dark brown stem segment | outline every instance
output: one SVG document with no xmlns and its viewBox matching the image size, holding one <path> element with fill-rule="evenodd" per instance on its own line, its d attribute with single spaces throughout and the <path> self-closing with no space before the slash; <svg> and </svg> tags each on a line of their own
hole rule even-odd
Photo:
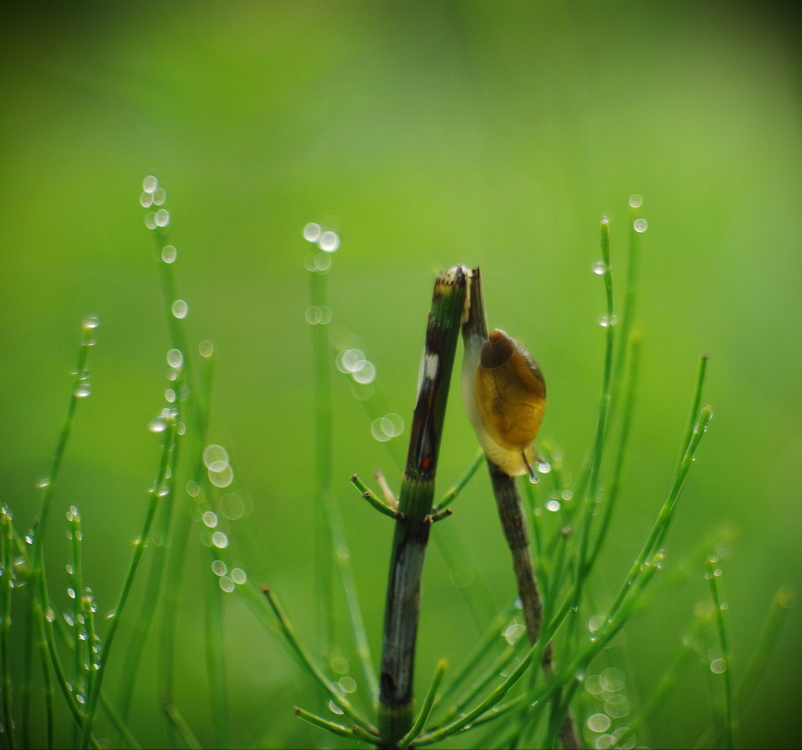
<svg viewBox="0 0 802 750">
<path fill-rule="evenodd" d="M 406 467 L 403 477 L 393 543 L 386 603 L 380 685 L 379 730 L 385 747 L 392 748 L 412 728 L 414 707 L 413 685 L 415 649 L 419 612 L 421 578 L 430 528 L 437 462 L 450 381 L 465 302 L 468 273 L 462 265 L 442 273 L 437 277 L 429 316 Z"/>
<path fill-rule="evenodd" d="M 533 645 L 539 639 L 542 622 L 542 605 L 532 563 L 526 522 L 515 478 L 508 475 L 488 458 L 488 467 L 494 494 L 504 534 L 511 553 L 516 581 L 529 641 Z M 471 274 L 468 305 L 462 332 L 465 349 L 480 347 L 488 336 L 479 268 L 472 270 Z M 560 741 L 563 748 L 580 748 L 580 742 L 572 715 L 567 712 L 559 730 Z M 549 643 L 545 650 L 542 664 L 545 672 L 552 672 L 552 647 Z M 559 705 L 559 693 L 554 703 Z"/>
</svg>

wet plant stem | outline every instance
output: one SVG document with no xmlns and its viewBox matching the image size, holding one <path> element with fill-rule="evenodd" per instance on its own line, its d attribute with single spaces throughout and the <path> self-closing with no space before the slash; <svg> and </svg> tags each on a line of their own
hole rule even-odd
<svg viewBox="0 0 802 750">
<path fill-rule="evenodd" d="M 510 476 L 488 458 L 487 465 L 502 527 L 512 558 L 514 572 L 530 646 L 534 646 L 539 640 L 543 618 L 543 608 L 533 566 L 525 517 L 515 478 Z M 480 274 L 479 269 L 473 269 L 469 292 L 470 299 L 462 329 L 463 340 L 466 350 L 482 346 L 488 336 Z M 571 714 L 566 713 L 560 729 L 561 742 L 565 748 L 579 748 L 579 741 Z M 552 648 L 549 642 L 543 649 L 542 664 L 546 672 L 552 672 Z M 559 692 L 555 698 L 555 705 L 559 705 Z"/>
<path fill-rule="evenodd" d="M 150 499 L 142 531 L 135 543 L 133 556 L 104 642 L 92 691 L 88 697 L 85 719 L 83 728 L 82 745 L 83 749 L 88 748 L 103 681 L 108 664 L 108 657 L 139 566 L 144 549 L 148 541 L 152 524 L 163 493 L 170 460 L 176 444 L 176 420 L 171 417 L 166 420 L 160 463 L 155 484 L 150 493 Z"/>
<path fill-rule="evenodd" d="M 379 728 L 384 748 L 395 748 L 412 727 L 414 706 L 413 685 L 415 651 L 419 612 L 421 579 L 431 523 L 428 519 L 432 510 L 437 463 L 450 382 L 470 272 L 461 265 L 437 276 L 429 318 L 406 466 L 403 477 L 399 502 L 400 517 L 396 518 L 386 602 L 380 683 Z"/>
</svg>

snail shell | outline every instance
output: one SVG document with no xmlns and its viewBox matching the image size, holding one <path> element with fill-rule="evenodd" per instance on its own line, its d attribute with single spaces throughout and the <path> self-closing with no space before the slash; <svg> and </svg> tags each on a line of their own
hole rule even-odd
<svg viewBox="0 0 802 750">
<path fill-rule="evenodd" d="M 481 445 L 489 459 L 510 476 L 524 475 L 535 462 L 536 454 L 533 443 L 541 424 L 545 408 L 546 390 L 544 378 L 537 364 L 527 350 L 501 330 L 495 329 L 479 349 L 477 341 L 467 349 L 463 370 L 463 400 Z"/>
</svg>

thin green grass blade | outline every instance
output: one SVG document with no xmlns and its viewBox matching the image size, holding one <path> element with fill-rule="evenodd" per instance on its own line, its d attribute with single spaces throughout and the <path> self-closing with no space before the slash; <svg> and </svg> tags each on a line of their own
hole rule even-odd
<svg viewBox="0 0 802 750">
<path fill-rule="evenodd" d="M 262 591 L 266 597 L 273 611 L 287 643 L 309 673 L 317 682 L 331 697 L 334 702 L 347 715 L 357 723 L 366 726 L 371 733 L 378 734 L 366 719 L 359 714 L 341 691 L 337 689 L 316 664 L 298 638 L 294 628 L 284 612 L 275 595 L 269 588 L 263 586 Z"/>
<path fill-rule="evenodd" d="M 12 685 L 10 661 L 10 631 L 12 622 L 11 615 L 12 596 L 15 584 L 15 576 L 13 564 L 13 519 L 10 510 L 4 506 L 0 512 L 0 523 L 2 527 L 2 579 L 0 586 L 2 593 L 2 623 L 0 623 L 0 663 L 2 667 L 3 707 L 3 724 L 8 745 L 11 750 L 16 749 L 16 734 L 12 701 Z"/>
<path fill-rule="evenodd" d="M 107 668 L 110 651 L 132 587 L 160 500 L 170 491 L 169 486 L 165 484 L 172 454 L 176 445 L 176 420 L 172 417 L 166 417 L 160 462 L 155 485 L 150 492 L 150 499 L 142 531 L 139 537 L 135 542 L 133 556 L 126 575 L 117 605 L 114 611 L 98 662 L 97 672 L 93 689 L 87 700 L 86 717 L 83 729 L 82 747 L 87 748 L 95 719 L 101 687 Z"/>
<path fill-rule="evenodd" d="M 353 731 L 339 724 L 327 720 L 313 714 L 299 707 L 295 707 L 294 711 L 296 716 L 302 720 L 312 725 L 323 729 L 333 734 L 353 739 L 354 734 Z"/>
<path fill-rule="evenodd" d="M 224 630 L 222 593 L 217 576 L 207 574 L 207 588 L 205 600 L 205 645 L 207 672 L 209 677 L 213 723 L 215 731 L 216 746 L 225 749 L 230 745 L 226 680 L 226 671 L 223 635 Z M 215 547 L 208 549 L 209 568 L 217 557 Z"/>
<path fill-rule="evenodd" d="M 578 553 L 576 567 L 576 580 L 573 606 L 579 607 L 581 601 L 583 586 L 588 574 L 587 565 L 591 526 L 599 488 L 601 467 L 608 430 L 608 416 L 610 407 L 615 336 L 614 329 L 615 314 L 612 272 L 610 261 L 610 246 L 609 223 L 606 217 L 602 219 L 600 241 L 604 271 L 603 275 L 605 286 L 606 307 L 605 348 L 602 383 L 594 444 L 591 461 L 587 493 L 584 500 L 578 533 Z"/>
<path fill-rule="evenodd" d="M 431 683 L 424 699 L 421 709 L 415 722 L 409 732 L 397 742 L 398 747 L 403 749 L 409 747 L 420 733 L 425 725 L 431 713 L 443 675 L 447 667 L 447 661 L 441 660 L 437 666 Z"/>
<path fill-rule="evenodd" d="M 441 696 L 436 699 L 435 706 L 442 705 L 446 703 L 478 665 L 482 662 L 495 646 L 502 643 L 501 632 L 508 623 L 516 609 L 516 600 L 512 600 L 492 621 L 484 634 L 468 655 L 460 669 L 444 690 Z"/>
<path fill-rule="evenodd" d="M 442 498 L 436 507 L 437 511 L 441 511 L 445 509 L 455 500 L 477 472 L 478 468 L 483 464 L 484 452 L 480 449 L 464 474 L 456 484 L 444 493 Z"/>
<path fill-rule="evenodd" d="M 78 402 L 92 392 L 88 382 L 87 362 L 90 350 L 94 343 L 94 332 L 98 325 L 97 318 L 87 318 L 82 325 L 82 338 L 67 413 L 59 437 L 49 473 L 42 485 L 43 489 L 39 515 L 34 521 L 34 536 L 31 557 L 31 578 L 33 590 L 31 596 L 31 616 L 35 627 L 27 629 L 25 650 L 26 656 L 26 674 L 32 674 L 32 662 L 34 633 L 39 633 L 38 651 L 42 663 L 46 711 L 46 732 L 48 749 L 53 746 L 54 717 L 53 689 L 45 636 L 44 617 L 49 610 L 49 602 L 43 564 L 43 546 L 48 518 L 59 474 L 71 432 Z M 27 686 L 23 693 L 23 738 L 27 745 L 30 735 L 30 690 Z"/>
<path fill-rule="evenodd" d="M 630 367 L 628 378 L 628 385 L 625 397 L 617 454 L 610 483 L 606 493 L 601 524 L 594 543 L 592 551 L 585 565 L 588 574 L 592 571 L 607 535 L 619 492 L 624 463 L 627 452 L 638 380 L 640 356 L 640 336 L 633 336 L 629 342 L 630 353 L 629 357 Z"/>
<path fill-rule="evenodd" d="M 191 729 L 175 705 L 170 704 L 165 706 L 164 710 L 169 722 L 176 732 L 182 739 L 187 748 L 191 750 L 201 750 L 202 746 L 194 735 Z"/>
<path fill-rule="evenodd" d="M 729 750 L 735 747 L 735 726 L 736 722 L 735 713 L 734 679 L 732 675 L 734 663 L 726 620 L 722 605 L 719 578 L 721 574 L 721 569 L 717 567 L 718 556 L 711 556 L 706 562 L 706 577 L 709 583 L 710 592 L 713 603 L 719 641 L 722 654 L 723 670 L 714 670 L 723 677 L 724 733 L 725 747 Z"/>
<path fill-rule="evenodd" d="M 678 468 L 672 488 L 668 498 L 662 507 L 646 541 L 617 596 L 612 608 L 610 616 L 614 616 L 637 577 L 642 566 L 661 544 L 666 533 L 675 509 L 677 500 L 693 461 L 697 449 L 712 417 L 713 412 L 711 406 L 706 406 L 702 410 L 692 434 L 692 439 Z"/>
<path fill-rule="evenodd" d="M 617 746 L 625 745 L 648 720 L 655 709 L 663 703 L 665 697 L 674 685 L 682 668 L 693 654 L 696 640 L 702 628 L 707 624 L 705 617 L 697 617 L 696 621 L 688 633 L 683 637 L 680 649 L 643 706 L 632 718 L 627 720 L 628 727 L 624 733 L 618 737 Z"/>
</svg>

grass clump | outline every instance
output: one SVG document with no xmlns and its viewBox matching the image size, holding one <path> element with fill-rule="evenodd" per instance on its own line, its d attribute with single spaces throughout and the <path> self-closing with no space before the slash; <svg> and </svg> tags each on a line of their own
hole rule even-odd
<svg viewBox="0 0 802 750">
<path fill-rule="evenodd" d="M 592 444 L 571 488 L 559 447 L 543 439 L 539 446 L 540 487 L 547 486 L 549 500 L 524 478 L 523 504 L 515 478 L 494 476 L 497 497 L 507 492 L 521 541 L 515 574 L 531 575 L 538 601 L 531 611 L 518 576 L 522 600 L 512 600 L 485 623 L 485 632 L 454 669 L 441 660 L 418 709 L 413 694 L 418 611 L 426 545 L 432 533 L 453 563 L 467 555 L 456 534 L 438 536 L 439 526 L 483 462 L 482 453 L 469 461 L 461 481 L 438 496 L 435 481 L 450 376 L 460 332 L 477 325 L 487 337 L 478 269 L 459 267 L 440 274 L 435 286 L 406 466 L 398 499 L 384 475 L 377 475 L 378 493 L 354 474 L 351 480 L 365 499 L 395 524 L 380 671 L 377 675 L 361 610 L 341 512 L 333 492 L 331 363 L 335 355 L 328 336 L 327 273 L 339 238 L 311 224 L 304 235 L 321 249 L 308 265 L 314 377 L 315 463 L 315 595 L 318 605 L 315 645 L 304 644 L 273 589 L 249 578 L 230 523 L 243 513 L 225 492 L 234 479 L 227 451 L 207 442 L 215 368 L 214 348 L 207 340 L 192 348 L 185 326 L 186 306 L 178 296 L 165 193 L 154 178 L 146 179 L 142 197 L 160 271 L 170 338 L 168 403 L 150 425 L 161 438 L 161 450 L 142 525 L 114 610 L 101 619 L 83 561 L 81 516 L 77 507 L 69 507 L 67 532 L 71 542 L 67 581 L 72 601 L 68 610 L 56 613 L 51 603 L 44 549 L 59 475 L 80 401 L 91 393 L 88 368 L 98 320 L 86 319 L 67 410 L 32 532 L 23 537 L 7 506 L 1 512 L 2 565 L 0 648 L 3 742 L 9 748 L 56 745 L 57 724 L 65 720 L 56 698 L 66 706 L 72 747 L 141 747 L 137 738 L 143 719 L 131 711 L 147 639 L 154 631 L 158 638 L 158 694 L 168 739 L 174 747 L 234 746 L 228 688 L 232 677 L 225 655 L 224 593 L 235 593 L 252 609 L 270 637 L 282 639 L 314 687 L 308 706 L 294 708 L 299 719 L 334 736 L 312 735 L 316 743 L 391 748 L 423 747 L 451 741 L 462 747 L 633 747 L 654 710 L 676 683 L 686 662 L 707 636 L 716 638 L 718 654 L 709 665 L 715 690 L 710 728 L 699 740 L 700 746 L 737 746 L 737 717 L 765 663 L 792 597 L 786 588 L 778 592 L 755 650 L 739 682 L 735 678 L 728 618 L 720 587 L 720 559 L 705 550 L 710 606 L 699 607 L 652 694 L 624 711 L 626 674 L 617 667 L 596 668 L 600 657 L 638 613 L 678 577 L 663 573 L 666 540 L 685 482 L 714 413 L 702 399 L 708 359 L 702 356 L 674 479 L 650 531 L 606 611 L 599 616 L 594 572 L 604 551 L 622 482 L 639 382 L 640 338 L 634 326 L 642 221 L 639 201 L 631 202 L 628 270 L 621 311 L 617 310 L 608 220 L 601 223 L 599 272 L 605 284 L 604 353 L 597 420 Z M 179 708 L 176 671 L 178 641 L 174 621 L 194 527 L 205 546 L 208 585 L 201 598 L 213 732 L 202 744 Z M 361 671 L 360 684 L 337 669 L 337 598 L 345 600 L 343 615 Z M 132 613 L 128 600 L 148 564 L 142 607 Z M 112 658 L 122 663 L 123 682 L 110 688 L 107 672 Z M 124 619 L 128 640 L 114 647 Z M 22 669 L 14 672 L 14 650 L 22 652 Z M 41 688 L 33 679 L 34 668 L 41 670 Z"/>
</svg>

